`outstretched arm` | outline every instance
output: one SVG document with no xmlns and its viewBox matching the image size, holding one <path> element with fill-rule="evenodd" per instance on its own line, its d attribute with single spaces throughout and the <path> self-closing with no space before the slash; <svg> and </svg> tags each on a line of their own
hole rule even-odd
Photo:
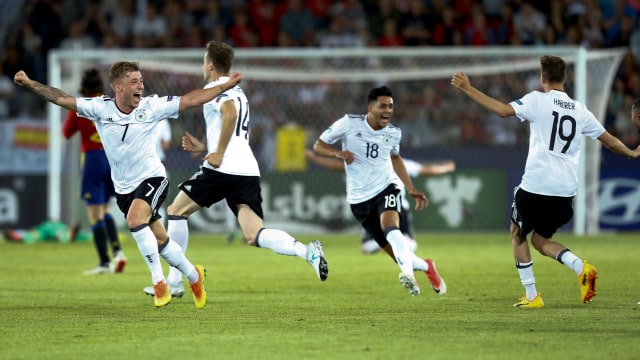
<svg viewBox="0 0 640 360">
<path fill-rule="evenodd" d="M 444 174 L 455 171 L 455 162 L 451 160 L 447 160 L 440 164 L 422 165 L 420 169 L 420 175 L 439 175 Z"/>
<path fill-rule="evenodd" d="M 451 82 L 453 86 L 464 93 L 477 103 L 489 111 L 501 117 L 506 117 L 515 115 L 515 110 L 509 105 L 495 99 L 487 95 L 475 88 L 471 85 L 467 76 L 463 71 L 460 71 L 453 75 Z"/>
<path fill-rule="evenodd" d="M 72 111 L 77 111 L 77 107 L 76 98 L 68 94 L 57 88 L 46 85 L 29 78 L 24 71 L 20 70 L 14 75 L 14 82 L 19 85 L 25 88 L 47 101 Z"/>
<path fill-rule="evenodd" d="M 598 139 L 606 148 L 614 153 L 619 155 L 624 156 L 630 159 L 635 159 L 640 157 L 640 145 L 633 150 L 630 149 L 623 143 L 617 138 L 611 134 L 607 130 L 603 134 L 598 137 Z"/>
<path fill-rule="evenodd" d="M 239 72 L 234 72 L 226 83 L 218 85 L 214 87 L 203 89 L 197 89 L 183 95 L 180 100 L 179 110 L 183 111 L 187 109 L 205 104 L 236 85 L 242 80 L 242 76 Z"/>
<path fill-rule="evenodd" d="M 325 156 L 331 157 L 335 157 L 341 159 L 345 161 L 347 165 L 352 163 L 356 159 L 353 153 L 347 150 L 343 151 L 339 150 L 319 139 L 313 144 L 313 150 L 318 154 Z"/>
<path fill-rule="evenodd" d="M 344 171 L 345 166 L 344 161 L 337 158 L 331 158 L 324 156 L 316 154 L 313 150 L 306 150 L 305 155 L 308 160 L 318 165 L 331 170 L 338 171 Z"/>
</svg>

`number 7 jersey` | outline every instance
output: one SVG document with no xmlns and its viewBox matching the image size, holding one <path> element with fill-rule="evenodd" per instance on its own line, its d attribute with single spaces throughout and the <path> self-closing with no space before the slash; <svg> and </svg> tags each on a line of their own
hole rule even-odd
<svg viewBox="0 0 640 360">
<path fill-rule="evenodd" d="M 166 177 L 166 171 L 156 150 L 157 137 L 155 129 L 158 122 L 164 119 L 179 117 L 179 110 L 180 96 L 168 96 L 160 97 L 153 95 L 141 98 L 140 105 L 127 114 L 121 112 L 117 107 L 114 99 L 106 96 L 87 98 L 76 98 L 78 114 L 95 122 L 96 128 L 100 137 L 111 168 L 111 175 L 117 194 L 127 194 L 132 192 L 146 179 L 153 177 Z"/>
<path fill-rule="evenodd" d="M 578 184 L 578 172 L 582 135 L 596 139 L 606 131 L 584 104 L 569 97 L 565 92 L 553 90 L 548 92 L 533 91 L 521 98 L 510 103 L 514 109 L 517 117 L 522 121 L 528 121 L 530 126 L 529 151 L 520 187 L 529 192 L 542 195 L 570 197 L 576 195 Z"/>
</svg>

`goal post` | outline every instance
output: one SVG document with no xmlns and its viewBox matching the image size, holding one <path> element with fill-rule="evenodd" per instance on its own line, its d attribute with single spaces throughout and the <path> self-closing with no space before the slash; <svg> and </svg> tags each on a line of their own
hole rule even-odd
<svg viewBox="0 0 640 360">
<path fill-rule="evenodd" d="M 451 87 L 449 80 L 455 71 L 464 70 L 476 87 L 508 103 L 539 86 L 539 57 L 545 54 L 560 56 L 568 62 L 570 75 L 566 88 L 569 95 L 585 103 L 598 119 L 603 120 L 613 79 L 624 54 L 622 49 L 590 50 L 580 47 L 555 47 L 463 47 L 441 48 L 288 49 L 272 48 L 236 49 L 233 70 L 243 72 L 244 79 L 241 85 L 249 98 L 251 109 L 251 141 L 262 169 L 266 222 L 301 232 L 315 232 L 329 230 L 350 231 L 357 228 L 344 201 L 344 181 L 341 175 L 302 164 L 298 170 L 282 170 L 277 165 L 287 153 L 297 153 L 296 161 L 300 161 L 300 145 L 282 152 L 278 130 L 294 126 L 302 130 L 289 132 L 304 137 L 302 144 L 309 148 L 322 130 L 344 113 L 366 113 L 366 94 L 371 87 L 387 83 L 392 89 L 396 106 L 393 123 L 403 129 L 402 153 L 404 157 L 430 161 L 454 158 L 459 165 L 456 173 L 443 177 L 413 180 L 433 200 L 425 215 L 416 216 L 418 230 L 492 230 L 503 227 L 513 180 L 524 167 L 522 152 L 528 142 L 525 127 L 513 119 L 504 119 L 504 129 L 492 125 L 496 121 L 484 110 Z M 96 66 L 106 76 L 110 64 L 123 60 L 139 60 L 145 81 L 145 94 L 180 95 L 203 86 L 202 61 L 204 49 L 118 49 L 114 50 L 50 51 L 48 58 L 48 84 L 76 96 L 82 73 L 87 68 Z M 81 210 L 78 194 L 80 174 L 77 168 L 77 143 L 64 142 L 61 136 L 49 136 L 48 218 L 72 222 Z M 573 232 L 578 235 L 596 233 L 599 229 L 598 193 L 600 149 L 598 141 L 583 140 L 579 191 L 576 199 Z M 172 189 L 197 169 L 198 162 L 178 149 L 170 154 L 167 165 Z M 171 122 L 174 146 L 186 130 L 203 135 L 202 109 L 191 109 L 182 114 L 179 120 Z M 203 231 L 222 230 L 221 211 L 213 210 L 192 221 Z M 60 134 L 65 110 L 49 103 L 48 114 L 50 134 Z M 466 191 L 455 205 L 439 189 Z M 494 208 L 495 218 L 488 218 L 484 206 Z M 480 179 L 480 187 L 469 186 L 469 179 Z M 481 167 L 483 161 L 489 170 Z"/>
</svg>

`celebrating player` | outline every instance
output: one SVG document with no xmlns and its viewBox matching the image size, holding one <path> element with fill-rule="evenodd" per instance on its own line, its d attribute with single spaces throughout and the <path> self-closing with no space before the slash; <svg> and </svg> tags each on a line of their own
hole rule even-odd
<svg viewBox="0 0 640 360">
<path fill-rule="evenodd" d="M 594 266 L 581 259 L 563 245 L 551 240 L 554 233 L 573 217 L 573 201 L 578 185 L 578 171 L 581 134 L 597 140 L 614 153 L 631 158 L 640 157 L 640 146 L 632 151 L 618 139 L 606 131 L 584 104 L 569 97 L 564 90 L 564 83 L 567 77 L 566 63 L 562 58 L 545 55 L 540 58 L 541 70 L 540 80 L 544 91 L 532 91 L 520 99 L 505 104 L 485 94 L 472 86 L 466 74 L 461 71 L 453 75 L 451 84 L 486 109 L 501 117 L 517 116 L 520 120 L 529 122 L 530 132 L 529 152 L 521 182 L 514 190 L 514 200 L 511 211 L 511 232 L 513 252 L 518 272 L 526 293 L 514 306 L 525 308 L 544 308 L 544 302 L 536 289 L 527 235 L 532 232 L 531 241 L 534 248 L 544 255 L 555 259 L 576 273 L 581 292 L 581 302 L 588 303 L 596 293 L 597 270 Z"/>
<path fill-rule="evenodd" d="M 205 89 L 197 89 L 181 96 L 143 96 L 144 86 L 142 74 L 137 61 L 121 61 L 113 64 L 109 70 L 109 81 L 116 98 L 105 96 L 75 98 L 58 89 L 30 79 L 24 71 L 18 71 L 14 77 L 14 82 L 52 103 L 76 112 L 81 116 L 94 121 L 108 158 L 118 206 L 126 217 L 127 224 L 150 271 L 154 290 L 154 302 L 156 307 L 164 306 L 172 300 L 160 261 L 160 256 L 172 266 L 176 267 L 189 279 L 196 308 L 205 307 L 206 295 L 204 284 L 204 267 L 200 265 L 195 266 L 186 258 L 179 245 L 170 240 L 157 212 L 168 192 L 168 182 L 165 169 L 155 149 L 154 133 L 157 122 L 167 118 L 177 118 L 181 111 L 204 104 L 238 83 L 243 78 L 239 73 L 233 74 L 227 81 Z"/>
<path fill-rule="evenodd" d="M 434 262 L 430 259 L 422 260 L 412 252 L 399 227 L 401 206 L 402 201 L 399 189 L 395 182 L 397 177 L 402 181 L 408 194 L 416 200 L 415 210 L 421 210 L 429 204 L 426 196 L 415 188 L 400 156 L 399 147 L 402 131 L 389 123 L 394 110 L 392 93 L 387 86 L 372 89 L 368 95 L 368 113 L 360 115 L 348 114 L 339 119 L 323 132 L 313 146 L 313 150 L 321 155 L 344 160 L 347 180 L 347 200 L 351 205 L 352 212 L 363 227 L 394 260 L 400 268 L 399 280 L 412 296 L 420 294 L 420 288 L 414 276 L 414 270 L 425 271 L 434 291 L 442 296 L 446 291 L 446 284 L 437 271 Z M 331 145 L 339 141 L 342 145 L 342 151 Z"/>
</svg>

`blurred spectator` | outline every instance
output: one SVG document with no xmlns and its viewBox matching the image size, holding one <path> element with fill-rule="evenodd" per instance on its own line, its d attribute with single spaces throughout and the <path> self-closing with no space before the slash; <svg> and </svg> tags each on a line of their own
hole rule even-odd
<svg viewBox="0 0 640 360">
<path fill-rule="evenodd" d="M 540 11 L 535 8 L 532 3 L 525 1 L 519 10 L 514 16 L 514 28 L 519 37 L 522 44 L 527 45 L 533 45 L 542 42 L 542 38 L 546 23 L 546 16 Z"/>
<path fill-rule="evenodd" d="M 462 37 L 461 28 L 456 21 L 456 14 L 454 9 L 448 6 L 445 6 L 440 13 L 440 20 L 436 22 L 433 29 L 432 42 L 435 45 L 439 45 L 448 46 L 456 44 L 456 35 L 460 40 Z"/>
<path fill-rule="evenodd" d="M 133 42 L 133 46 L 137 48 L 152 48 L 163 47 L 165 37 L 168 33 L 167 22 L 164 16 L 159 13 L 157 6 L 150 1 L 146 6 L 143 14 L 137 14 L 133 24 L 133 29 L 132 29 L 134 38 Z"/>
<path fill-rule="evenodd" d="M 250 0 L 248 6 L 248 11 L 250 12 L 252 21 L 258 31 L 259 46 L 270 47 L 277 46 L 278 30 L 280 18 L 286 7 L 281 5 L 281 1 L 277 4 L 272 1 L 266 0 Z"/>
<path fill-rule="evenodd" d="M 367 22 L 367 17 L 363 6 L 359 0 L 341 0 L 334 2 L 330 9 L 330 19 L 339 16 L 349 21 L 343 22 L 342 26 L 345 31 L 353 34 L 357 33 L 361 29 L 365 29 L 368 27 Z"/>
<path fill-rule="evenodd" d="M 7 118 L 13 115 L 11 111 L 11 105 L 12 101 L 15 96 L 16 92 L 16 88 L 14 84 L 12 79 L 8 75 L 4 73 L 2 68 L 2 64 L 0 64 L 0 121 L 7 120 Z"/>
<path fill-rule="evenodd" d="M 219 1 L 215 0 L 207 1 L 205 6 L 203 7 L 204 13 L 203 13 L 196 17 L 202 27 L 205 34 L 212 33 L 217 26 L 220 25 L 224 27 L 226 33 L 226 29 L 230 26 L 233 21 L 232 14 L 228 14 L 227 11 L 222 8 Z"/>
<path fill-rule="evenodd" d="M 385 19 L 383 28 L 383 32 L 377 39 L 377 45 L 383 47 L 397 47 L 404 46 L 404 39 L 398 32 L 398 26 L 396 22 L 393 18 L 390 17 Z"/>
<path fill-rule="evenodd" d="M 513 21 L 513 5 L 509 2 L 505 2 L 501 7 L 500 12 L 500 16 L 492 20 L 491 25 L 495 32 L 496 40 L 497 45 L 508 45 L 513 37 L 515 36 L 515 31 Z"/>
<path fill-rule="evenodd" d="M 423 0 L 409 0 L 409 9 L 407 13 L 403 14 L 400 26 L 400 30 L 406 46 L 422 46 L 430 44 L 431 40 L 431 33 L 430 24 L 435 23 L 434 18 L 431 17 L 422 1 Z"/>
<path fill-rule="evenodd" d="M 234 21 L 230 27 L 228 32 L 233 46 L 239 48 L 254 47 L 258 46 L 258 37 L 255 31 L 249 22 L 248 15 L 244 10 L 236 10 L 234 14 Z"/>
<path fill-rule="evenodd" d="M 351 20 L 341 15 L 334 15 L 330 18 L 327 32 L 321 35 L 320 34 L 319 45 L 324 48 L 354 48 L 363 47 L 364 45 L 363 41 L 353 32 L 349 31 L 345 24 Z"/>
<path fill-rule="evenodd" d="M 185 36 L 180 39 L 179 47 L 186 48 L 200 48 L 206 46 L 208 39 L 206 38 L 202 28 L 199 23 L 193 22 L 187 30 Z"/>
<path fill-rule="evenodd" d="M 487 20 L 485 15 L 481 8 L 476 8 L 472 12 L 470 24 L 467 27 L 465 33 L 465 43 L 474 46 L 481 46 L 496 45 L 496 38 L 492 29 L 487 26 Z"/>
<path fill-rule="evenodd" d="M 312 12 L 303 7 L 302 0 L 288 0 L 288 7 L 281 17 L 280 26 L 279 43 L 288 46 L 312 46 L 315 42 L 315 18 Z"/>
<path fill-rule="evenodd" d="M 91 49 L 96 47 L 96 43 L 92 37 L 86 34 L 85 29 L 86 31 L 85 24 L 82 20 L 76 20 L 71 23 L 67 32 L 67 36 L 61 41 L 59 48 L 63 49 L 72 50 L 82 50 Z"/>
<path fill-rule="evenodd" d="M 167 25 L 167 36 L 165 36 L 164 47 L 173 47 L 171 48 L 179 47 L 182 39 L 187 39 L 190 34 L 189 33 L 192 29 L 192 25 L 194 22 L 192 14 L 190 12 L 186 11 L 181 0 L 167 0 L 162 8 L 163 19 L 166 19 Z"/>
<path fill-rule="evenodd" d="M 367 19 L 368 29 L 371 37 L 375 39 L 379 38 L 382 36 L 388 36 L 384 34 L 386 30 L 388 20 L 392 20 L 395 25 L 396 31 L 398 30 L 398 25 L 401 20 L 401 15 L 396 9 L 394 0 L 377 0 L 377 2 L 373 9 L 373 11 L 367 14 Z"/>
<path fill-rule="evenodd" d="M 33 78 L 39 81 L 46 81 L 46 55 L 43 51 L 42 46 L 42 39 L 38 34 L 34 32 L 31 24 L 25 21 L 22 24 L 20 28 L 19 38 L 19 42 L 22 46 L 23 53 L 23 57 L 28 64 L 30 69 L 32 70 Z"/>
<path fill-rule="evenodd" d="M 115 36 L 117 44 L 121 47 L 132 47 L 133 25 L 135 18 L 135 9 L 133 0 L 121 0 L 117 9 L 107 15 L 108 21 L 112 32 Z"/>
</svg>

